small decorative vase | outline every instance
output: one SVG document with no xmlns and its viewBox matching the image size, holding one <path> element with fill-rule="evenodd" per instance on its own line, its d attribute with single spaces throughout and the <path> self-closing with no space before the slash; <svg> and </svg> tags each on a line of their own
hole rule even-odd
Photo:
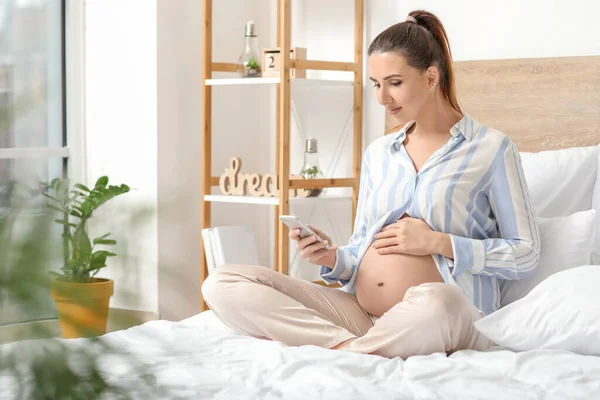
<svg viewBox="0 0 600 400">
<path fill-rule="evenodd" d="M 323 178 L 323 174 L 319 165 L 318 154 L 318 143 L 316 138 L 310 137 L 305 140 L 304 163 L 300 174 L 306 179 L 319 179 Z M 323 193 L 324 189 L 319 188 L 317 189 L 310 189 L 310 193 L 307 197 L 317 197 Z"/>
<path fill-rule="evenodd" d="M 244 78 L 256 78 L 262 76 L 261 57 L 258 42 L 258 38 L 255 32 L 255 24 L 252 20 L 246 23 L 245 32 L 244 47 L 237 64 L 238 65 L 237 69 L 240 76 Z"/>
</svg>

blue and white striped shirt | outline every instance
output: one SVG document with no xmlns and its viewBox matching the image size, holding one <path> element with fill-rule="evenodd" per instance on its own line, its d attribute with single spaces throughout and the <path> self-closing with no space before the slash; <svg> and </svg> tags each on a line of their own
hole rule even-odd
<svg viewBox="0 0 600 400">
<path fill-rule="evenodd" d="M 539 232 L 528 188 L 526 184 L 519 154 L 513 142 L 504 134 L 479 123 L 466 114 L 451 130 L 451 137 L 446 145 L 432 155 L 418 173 L 403 144 L 407 131 L 414 122 L 408 123 L 400 131 L 379 138 L 371 143 L 364 153 L 355 226 L 348 245 L 338 247 L 336 264 L 333 269 L 321 265 L 321 277 L 326 283 L 340 282 L 345 292 L 355 293 L 355 281 L 361 259 L 382 227 L 394 222 L 405 213 L 414 218 L 423 219 L 433 230 L 450 234 L 454 255 L 453 260 L 437 254 L 432 256 L 445 282 L 460 287 L 477 308 L 486 315 L 500 308 L 500 279 L 521 279 L 534 273 L 539 260 L 540 245 Z"/>
</svg>

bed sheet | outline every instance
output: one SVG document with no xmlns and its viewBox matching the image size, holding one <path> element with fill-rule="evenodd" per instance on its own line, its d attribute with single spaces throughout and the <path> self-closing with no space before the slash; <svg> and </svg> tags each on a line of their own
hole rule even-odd
<svg viewBox="0 0 600 400">
<path fill-rule="evenodd" d="M 110 344 L 127 349 L 145 363 L 155 377 L 150 391 L 140 391 L 138 398 L 185 399 L 468 399 L 600 399 L 600 357 L 584 356 L 562 351 L 541 350 L 517 353 L 497 347 L 485 352 L 461 351 L 449 356 L 442 354 L 413 357 L 405 361 L 325 349 L 314 346 L 288 347 L 278 342 L 255 339 L 237 334 L 222 324 L 210 310 L 182 322 L 154 321 L 130 329 L 106 334 L 105 338 Z M 122 382 L 130 380 L 130 387 L 135 387 L 135 378 L 126 362 L 113 356 L 106 363 L 106 372 L 111 380 Z M 10 380 L 0 380 L 0 398 L 10 398 Z M 79 345 L 83 339 L 70 340 L 68 344 Z M 13 345 L 26 345 L 22 342 Z"/>
</svg>

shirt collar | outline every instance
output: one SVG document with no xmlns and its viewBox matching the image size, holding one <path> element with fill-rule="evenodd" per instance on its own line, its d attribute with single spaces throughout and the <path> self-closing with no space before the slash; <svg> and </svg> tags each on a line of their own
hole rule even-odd
<svg viewBox="0 0 600 400">
<path fill-rule="evenodd" d="M 411 121 L 407 123 L 399 130 L 399 131 L 394 134 L 392 142 L 395 143 L 401 143 L 405 140 L 407 130 L 415 123 L 415 121 Z"/>
<path fill-rule="evenodd" d="M 474 119 L 466 112 L 463 117 L 451 128 L 450 132 L 454 138 L 458 135 L 462 135 L 466 140 L 470 142 L 476 136 L 480 129 L 481 124 Z"/>
<path fill-rule="evenodd" d="M 464 115 L 450 130 L 452 137 L 462 136 L 469 142 L 475 137 L 481 126 L 477 121 L 470 117 L 469 113 L 465 113 Z M 406 137 L 406 133 L 415 122 L 416 121 L 410 121 L 403 126 L 399 131 L 394 134 L 392 142 L 393 144 L 398 143 L 402 143 Z"/>
</svg>

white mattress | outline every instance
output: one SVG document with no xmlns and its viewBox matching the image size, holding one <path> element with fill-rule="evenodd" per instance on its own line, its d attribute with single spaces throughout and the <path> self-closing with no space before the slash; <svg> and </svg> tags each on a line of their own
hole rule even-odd
<svg viewBox="0 0 600 400">
<path fill-rule="evenodd" d="M 461 351 L 449 357 L 439 354 L 423 357 L 413 357 L 406 361 L 323 349 L 313 346 L 287 347 L 278 342 L 260 340 L 235 334 L 221 323 L 212 312 L 208 311 L 182 322 L 154 321 L 128 330 L 111 333 L 105 336 L 109 343 L 132 352 L 145 362 L 155 376 L 150 392 L 142 394 L 135 398 L 191 399 L 456 399 L 600 399 L 600 358 L 546 350 L 518 353 L 496 348 L 487 352 Z M 129 369 L 126 361 L 113 357 L 106 360 L 106 370 L 112 381 L 122 383 L 132 381 L 130 387 L 135 387 L 136 374 Z M 0 379 L 0 398 L 10 398 L 9 381 Z M 82 343 L 79 339 L 68 342 L 73 344 Z"/>
</svg>

